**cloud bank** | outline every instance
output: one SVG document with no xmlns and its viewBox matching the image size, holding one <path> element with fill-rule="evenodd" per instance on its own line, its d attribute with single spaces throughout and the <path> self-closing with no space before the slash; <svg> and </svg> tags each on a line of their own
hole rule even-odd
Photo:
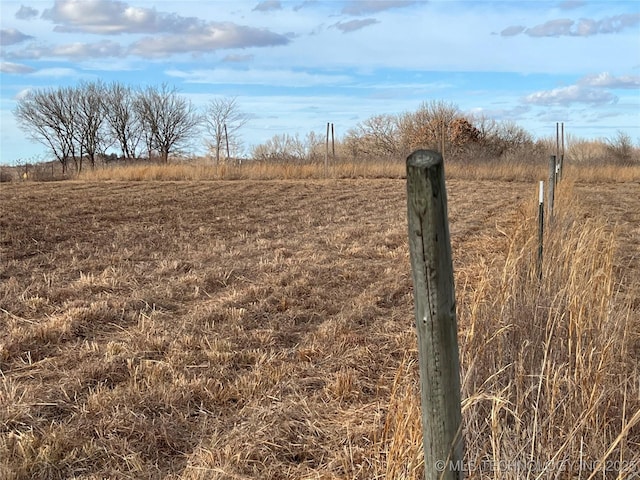
<svg viewBox="0 0 640 480">
<path fill-rule="evenodd" d="M 570 85 L 572 86 L 562 87 L 546 91 L 539 91 L 526 96 L 523 101 L 528 104 L 543 106 L 566 106 L 577 103 L 582 103 L 592 105 L 615 104 L 619 98 L 607 91 L 588 87 L 583 85 Z"/>
<path fill-rule="evenodd" d="M 152 8 L 133 7 L 121 1 L 115 0 L 57 0 L 51 8 L 43 11 L 42 18 L 49 20 L 56 24 L 55 30 L 61 32 L 80 32 L 98 34 L 112 34 L 133 33 L 186 32 L 201 25 L 203 22 L 194 17 L 185 17 L 175 14 L 159 12 Z"/>
<path fill-rule="evenodd" d="M 605 18 L 598 20 L 583 18 L 577 21 L 569 19 L 556 19 L 528 28 L 518 25 L 510 26 L 501 31 L 501 35 L 505 37 L 523 34 L 533 37 L 557 37 L 564 36 L 585 37 L 603 34 L 609 34 L 618 33 L 630 28 L 640 25 L 640 13 L 630 13 Z"/>
<path fill-rule="evenodd" d="M 129 52 L 144 57 L 162 57 L 180 53 L 192 53 L 197 52 L 204 53 L 222 49 L 285 45 L 290 41 L 286 36 L 274 33 L 267 30 L 237 25 L 232 23 L 211 23 L 203 27 L 191 32 L 187 35 L 166 35 L 144 38 L 131 45 Z"/>
<path fill-rule="evenodd" d="M 27 47 L 9 52 L 6 57 L 13 59 L 62 58 L 74 59 L 119 57 L 134 55 L 146 58 L 160 58 L 183 53 L 206 53 L 222 49 L 277 46 L 289 44 L 290 38 L 266 29 L 240 25 L 230 22 L 205 21 L 197 18 L 158 11 L 154 8 L 133 7 L 120 0 L 56 0 L 52 7 L 43 11 L 42 18 L 55 24 L 54 31 L 61 33 L 83 33 L 97 35 L 148 34 L 129 45 L 107 40 L 97 42 L 77 43 L 53 46 L 48 44 L 31 43 Z M 14 29 L 3 29 L 0 34 L 1 45 L 12 45 L 34 39 Z M 37 10 L 22 6 L 15 15 L 25 19 L 37 14 Z M 261 9 L 280 8 L 280 2 L 268 0 L 255 7 Z"/>
</svg>

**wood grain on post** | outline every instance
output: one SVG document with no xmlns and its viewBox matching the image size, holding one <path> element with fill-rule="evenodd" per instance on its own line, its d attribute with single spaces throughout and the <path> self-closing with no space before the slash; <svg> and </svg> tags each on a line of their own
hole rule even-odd
<svg viewBox="0 0 640 480">
<path fill-rule="evenodd" d="M 407 157 L 407 182 L 409 243 L 413 277 L 416 327 L 417 332 L 420 371 L 425 480 L 458 480 L 463 478 L 463 444 L 461 430 L 461 403 L 459 361 L 455 296 L 443 161 L 440 152 L 419 150 Z"/>
</svg>

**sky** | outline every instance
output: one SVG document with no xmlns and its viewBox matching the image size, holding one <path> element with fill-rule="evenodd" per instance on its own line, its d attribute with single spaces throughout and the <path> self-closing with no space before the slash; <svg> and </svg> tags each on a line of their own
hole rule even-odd
<svg viewBox="0 0 640 480">
<path fill-rule="evenodd" d="M 133 87 L 170 84 L 200 109 L 214 98 L 236 98 L 239 109 L 251 119 L 241 131 L 245 151 L 281 133 L 304 137 L 310 130 L 323 135 L 328 121 L 334 124 L 338 139 L 361 121 L 379 114 L 398 114 L 417 110 L 422 103 L 437 100 L 456 104 L 464 114 L 483 115 L 501 121 L 515 121 L 537 138 L 555 135 L 556 122 L 564 122 L 567 134 L 580 138 L 613 138 L 620 129 L 640 145 L 640 1 L 587 1 L 575 0 L 545 1 L 364 0 L 352 1 L 299 0 L 207 1 L 70 0 L 0 1 L 0 165 L 48 160 L 44 146 L 34 142 L 18 127 L 13 114 L 18 99 L 31 89 L 55 88 L 92 80 L 117 81 Z M 189 153 L 202 154 L 204 142 L 195 141 Z"/>
</svg>

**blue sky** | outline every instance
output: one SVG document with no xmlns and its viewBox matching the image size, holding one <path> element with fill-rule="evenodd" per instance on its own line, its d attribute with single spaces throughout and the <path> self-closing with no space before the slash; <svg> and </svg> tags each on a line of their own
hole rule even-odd
<svg viewBox="0 0 640 480">
<path fill-rule="evenodd" d="M 60 0 L 0 2 L 0 109 L 1 131 L 0 164 L 43 159 L 44 147 L 31 141 L 17 126 L 12 115 L 18 98 L 30 89 L 72 85 L 81 80 L 116 80 L 132 86 L 171 84 L 200 107 L 216 96 L 237 97 L 238 106 L 252 117 L 241 133 L 246 150 L 278 134 L 323 133 L 327 122 L 333 122 L 339 137 L 359 122 L 377 114 L 393 114 L 416 110 L 423 101 L 442 100 L 454 103 L 465 113 L 483 114 L 498 120 L 513 120 L 538 137 L 555 135 L 555 122 L 564 122 L 567 133 L 584 138 L 609 138 L 622 129 L 640 144 L 640 1 L 440 1 L 363 0 L 359 1 L 258 0 L 215 1 Z M 203 152 L 203 145 L 194 142 L 193 153 Z"/>
</svg>

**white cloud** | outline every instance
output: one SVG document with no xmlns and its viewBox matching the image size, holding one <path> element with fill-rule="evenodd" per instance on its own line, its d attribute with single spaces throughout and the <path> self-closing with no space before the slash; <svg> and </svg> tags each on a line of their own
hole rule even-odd
<svg viewBox="0 0 640 480">
<path fill-rule="evenodd" d="M 40 12 L 36 9 L 28 6 L 21 5 L 20 9 L 15 13 L 15 18 L 21 20 L 28 20 L 36 18 Z"/>
<path fill-rule="evenodd" d="M 528 36 L 535 37 L 543 37 L 556 36 L 571 35 L 571 28 L 575 21 L 568 19 L 555 19 L 533 27 L 528 28 L 524 31 Z"/>
<path fill-rule="evenodd" d="M 143 38 L 134 43 L 130 49 L 131 53 L 145 57 L 162 57 L 178 53 L 187 53 L 198 52 L 202 53 L 214 51 L 219 49 L 242 48 L 258 46 L 269 46 L 284 45 L 290 42 L 287 37 L 267 30 L 238 25 L 228 22 L 223 23 L 212 23 L 183 35 L 167 35 Z"/>
<path fill-rule="evenodd" d="M 618 98 L 609 92 L 602 90 L 580 85 L 570 85 L 572 86 L 562 87 L 546 91 L 539 91 L 526 96 L 523 101 L 530 104 L 546 106 L 557 105 L 569 105 L 577 103 L 582 103 L 594 105 L 603 104 L 612 104 L 617 102 Z"/>
<path fill-rule="evenodd" d="M 0 62 L 0 72 L 8 74 L 27 74 L 31 73 L 35 71 L 35 69 L 31 67 L 26 65 L 8 62 Z"/>
<path fill-rule="evenodd" d="M 11 29 L 0 29 L 0 45 L 4 46 L 16 44 L 33 38 L 32 36 L 24 34 L 18 30 L 10 28 Z"/>
<path fill-rule="evenodd" d="M 388 10 L 406 7 L 416 3 L 415 1 L 389 0 L 355 0 L 347 2 L 346 6 L 342 9 L 342 14 L 353 15 L 366 15 L 383 11 Z"/>
<path fill-rule="evenodd" d="M 624 14 L 605 18 L 597 22 L 597 33 L 607 34 L 620 32 L 628 28 L 636 26 L 640 24 L 640 13 L 636 13 L 634 14 Z"/>
<path fill-rule="evenodd" d="M 344 33 L 352 32 L 366 27 L 367 26 L 375 24 L 380 22 L 378 20 L 371 18 L 367 18 L 369 19 L 354 20 L 343 22 L 338 22 L 332 26 L 338 29 Z"/>
<path fill-rule="evenodd" d="M 61 45 L 54 48 L 55 55 L 67 58 L 84 58 L 107 57 L 119 56 L 122 55 L 122 47 L 117 43 L 105 40 L 100 42 L 92 43 L 77 43 Z"/>
<path fill-rule="evenodd" d="M 511 26 L 504 29 L 500 32 L 501 37 L 502 36 L 514 36 L 519 34 L 526 30 L 526 27 L 518 25 L 514 25 L 516 26 Z"/>
<path fill-rule="evenodd" d="M 53 7 L 43 11 L 42 17 L 56 23 L 56 31 L 65 32 L 82 32 L 100 34 L 140 33 L 175 32 L 185 32 L 203 22 L 194 17 L 184 17 L 147 8 L 133 7 L 124 2 L 116 0 L 56 0 Z"/>
<path fill-rule="evenodd" d="M 257 4 L 253 10 L 256 11 L 266 12 L 267 11 L 282 10 L 282 3 L 278 0 L 266 0 Z"/>
<path fill-rule="evenodd" d="M 640 76 L 636 75 L 629 75 L 616 77 L 607 72 L 604 72 L 599 74 L 586 76 L 578 82 L 582 85 L 596 87 L 601 87 L 617 89 L 640 89 Z"/>
</svg>

